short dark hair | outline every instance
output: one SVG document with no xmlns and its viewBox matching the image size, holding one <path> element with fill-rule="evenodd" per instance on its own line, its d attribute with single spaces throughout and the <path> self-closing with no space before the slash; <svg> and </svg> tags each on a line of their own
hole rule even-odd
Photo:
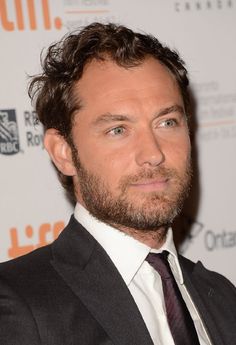
<svg viewBox="0 0 236 345">
<path fill-rule="evenodd" d="M 85 66 L 94 59 L 101 60 L 110 59 L 120 66 L 127 68 L 139 65 L 146 57 L 151 56 L 168 68 L 176 80 L 183 98 L 186 114 L 188 114 L 189 108 L 188 78 L 186 69 L 182 60 L 179 56 L 177 52 L 172 50 L 160 43 L 158 39 L 152 36 L 136 32 L 124 26 L 112 24 L 92 23 L 79 31 L 75 31 L 66 35 L 62 40 L 50 46 L 44 59 L 42 59 L 42 66 L 43 70 L 42 74 L 33 77 L 29 86 L 29 94 L 31 98 L 35 103 L 36 112 L 39 120 L 43 125 L 45 129 L 54 128 L 72 145 L 71 132 L 74 115 L 80 109 L 79 98 L 74 95 L 74 84 L 81 78 Z M 64 175 L 58 171 L 59 178 L 62 184 L 69 194 L 74 198 L 74 189 L 72 177 Z"/>
</svg>

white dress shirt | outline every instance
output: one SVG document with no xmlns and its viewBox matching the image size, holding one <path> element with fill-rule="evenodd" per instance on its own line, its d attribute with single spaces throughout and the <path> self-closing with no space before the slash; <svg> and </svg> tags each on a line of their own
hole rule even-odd
<svg viewBox="0 0 236 345">
<path fill-rule="evenodd" d="M 77 204 L 75 209 L 74 216 L 100 244 L 109 256 L 124 280 L 134 299 L 155 345 L 174 345 L 174 343 L 167 320 L 165 309 L 165 304 L 162 286 L 161 278 L 157 271 L 145 260 L 149 252 L 153 252 L 158 253 L 166 250 L 170 253 L 168 257 L 170 266 L 176 281 L 194 322 L 199 339 L 201 345 L 211 345 L 209 338 L 195 306 L 184 284 L 182 272 L 178 260 L 176 249 L 173 241 L 172 230 L 168 229 L 166 240 L 163 246 L 158 250 L 153 249 L 122 232 L 96 219 L 81 205 Z"/>
</svg>

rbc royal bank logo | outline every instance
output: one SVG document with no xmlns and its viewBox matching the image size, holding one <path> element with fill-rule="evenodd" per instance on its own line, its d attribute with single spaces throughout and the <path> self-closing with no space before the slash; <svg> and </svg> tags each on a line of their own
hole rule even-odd
<svg viewBox="0 0 236 345">
<path fill-rule="evenodd" d="M 15 109 L 9 109 L 5 110 L 0 110 L 0 153 L 6 155 L 12 155 L 18 153 L 20 149 L 19 140 L 19 136 Z"/>
</svg>

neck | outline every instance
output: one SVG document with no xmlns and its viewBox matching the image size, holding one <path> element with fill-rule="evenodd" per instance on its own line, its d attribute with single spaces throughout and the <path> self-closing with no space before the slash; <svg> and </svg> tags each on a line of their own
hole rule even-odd
<svg viewBox="0 0 236 345">
<path fill-rule="evenodd" d="M 159 249 L 165 242 L 168 228 L 163 226 L 153 230 L 143 230 L 130 228 L 122 226 L 116 224 L 112 224 L 110 225 L 132 237 L 139 241 L 139 242 L 143 243 L 151 248 L 155 249 Z"/>
<path fill-rule="evenodd" d="M 166 236 L 168 228 L 168 225 L 164 225 L 152 230 L 139 229 L 128 227 L 123 226 L 123 225 L 112 222 L 107 222 L 101 219 L 99 220 L 105 223 L 106 223 L 120 231 L 126 234 L 149 247 L 154 249 L 158 249 L 164 244 L 166 240 Z M 95 216 L 90 212 L 86 206 L 83 201 L 78 198 L 78 203 L 89 213 L 94 217 L 98 220 L 99 218 Z"/>
</svg>

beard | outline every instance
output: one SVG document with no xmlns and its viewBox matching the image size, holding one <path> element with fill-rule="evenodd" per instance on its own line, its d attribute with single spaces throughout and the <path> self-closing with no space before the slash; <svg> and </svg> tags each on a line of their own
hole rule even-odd
<svg viewBox="0 0 236 345">
<path fill-rule="evenodd" d="M 123 227 L 138 230 L 145 232 L 157 230 L 161 227 L 168 227 L 182 210 L 183 204 L 189 192 L 192 172 L 190 159 L 181 173 L 176 170 L 160 166 L 143 170 L 134 175 L 122 176 L 118 187 L 119 193 L 116 194 L 112 193 L 106 181 L 100 176 L 90 172 L 81 164 L 77 150 L 73 148 L 72 153 L 74 164 L 76 168 L 79 187 L 82 199 L 87 209 L 94 217 L 103 222 L 111 225 L 117 228 Z M 164 178 L 168 181 L 169 185 L 166 191 L 156 191 L 145 193 L 139 191 L 130 196 L 130 190 L 132 184 L 137 183 L 143 179 L 160 179 Z"/>
</svg>

